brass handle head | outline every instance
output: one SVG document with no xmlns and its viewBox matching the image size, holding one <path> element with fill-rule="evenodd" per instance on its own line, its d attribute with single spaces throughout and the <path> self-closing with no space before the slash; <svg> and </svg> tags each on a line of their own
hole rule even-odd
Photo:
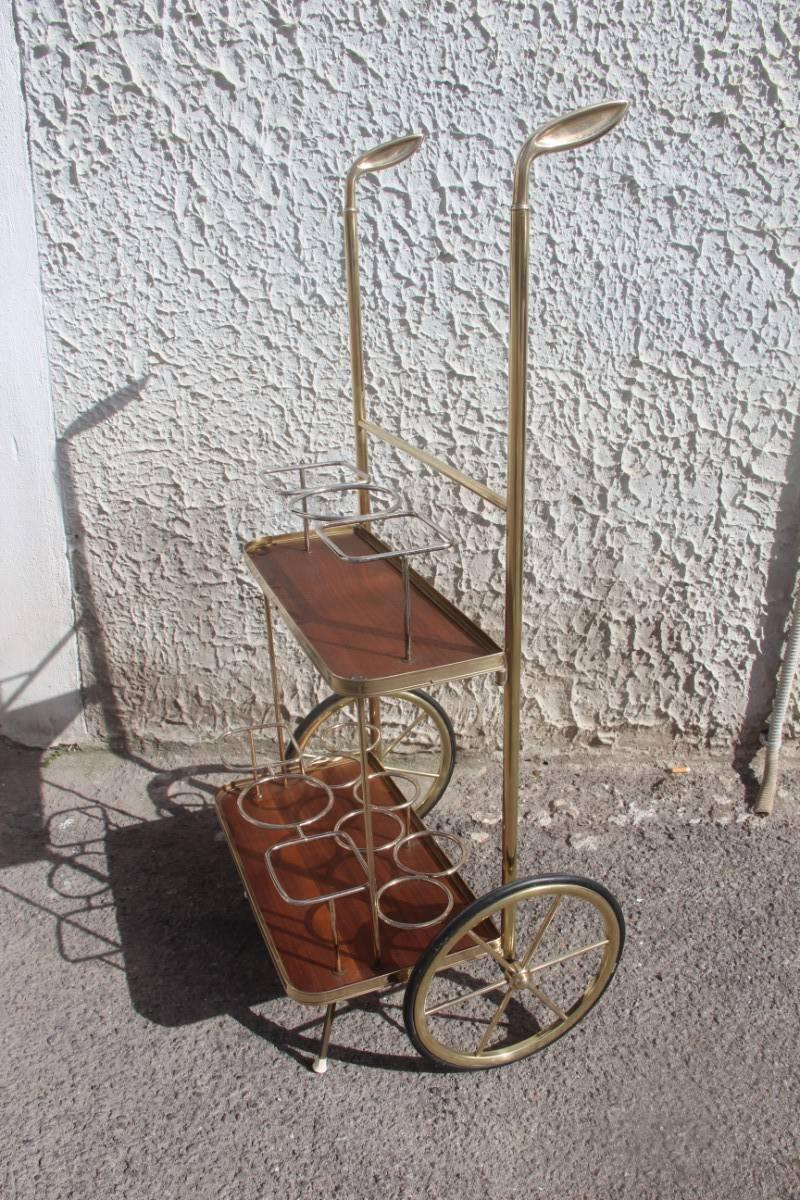
<svg viewBox="0 0 800 1200">
<path fill-rule="evenodd" d="M 529 169 L 534 159 L 542 155 L 575 149 L 598 140 L 617 126 L 627 113 L 629 105 L 627 100 L 603 102 L 583 109 L 573 111 L 546 123 L 538 128 L 523 146 L 517 159 L 514 182 L 514 206 L 527 206 Z"/>
<path fill-rule="evenodd" d="M 383 170 L 398 165 L 413 155 L 420 147 L 424 140 L 424 134 L 415 133 L 408 134 L 373 148 L 361 155 L 355 162 L 348 173 L 345 190 L 345 207 L 353 207 L 355 203 L 355 189 L 357 181 L 363 174 Z"/>
</svg>

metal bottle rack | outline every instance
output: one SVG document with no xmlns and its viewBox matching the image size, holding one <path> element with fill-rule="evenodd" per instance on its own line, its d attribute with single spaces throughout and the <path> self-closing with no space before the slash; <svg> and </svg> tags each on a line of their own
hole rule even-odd
<svg viewBox="0 0 800 1200">
<path fill-rule="evenodd" d="M 269 952 L 288 995 L 302 1003 L 326 1006 L 316 1072 L 324 1072 L 336 1002 L 406 982 L 405 1024 L 417 1050 L 437 1064 L 464 1070 L 502 1065 L 533 1054 L 571 1029 L 599 999 L 614 974 L 624 940 L 623 916 L 614 897 L 598 883 L 569 875 L 519 877 L 517 859 L 528 313 L 529 172 L 536 157 L 584 146 L 614 129 L 628 110 L 625 102 L 608 102 L 568 114 L 539 128 L 522 147 L 516 163 L 511 214 L 508 485 L 506 497 L 368 420 L 365 401 L 356 200 L 360 175 L 398 165 L 418 150 L 423 137 L 412 134 L 371 150 L 354 162 L 345 184 L 344 221 L 356 463 L 338 459 L 296 464 L 269 473 L 302 528 L 296 533 L 256 538 L 245 546 L 246 563 L 264 594 L 275 717 L 263 752 L 264 727 L 239 730 L 245 757 L 216 798 L 218 815 Z M 368 436 L 387 442 L 506 512 L 506 624 L 504 646 L 499 646 L 412 568 L 409 559 L 447 549 L 451 541 L 437 526 L 369 479 Z M 448 783 L 455 751 L 451 725 L 438 704 L 418 687 L 495 672 L 504 685 L 504 728 L 501 886 L 476 899 L 461 874 L 465 853 L 458 837 L 428 829 L 424 819 Z M 289 735 L 284 727 L 273 632 L 274 606 L 334 693 Z M 396 757 L 421 727 L 429 729 L 436 770 L 419 770 L 412 756 Z M 392 543 L 392 533 L 412 521 L 423 533 L 411 543 Z M 389 720 L 393 706 L 402 712 L 399 736 Z"/>
</svg>

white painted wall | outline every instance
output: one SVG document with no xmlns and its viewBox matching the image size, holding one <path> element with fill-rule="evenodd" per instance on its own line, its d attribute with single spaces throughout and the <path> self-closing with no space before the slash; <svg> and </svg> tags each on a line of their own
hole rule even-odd
<svg viewBox="0 0 800 1200">
<path fill-rule="evenodd" d="M 792 9 L 773 0 L 625 0 L 621 4 L 495 0 L 441 4 L 123 0 L 102 6 L 70 0 L 18 0 L 54 390 L 81 611 L 83 677 L 94 687 L 90 729 L 197 739 L 250 712 L 267 698 L 259 601 L 238 560 L 243 540 L 276 527 L 261 468 L 348 442 L 349 403 L 339 184 L 355 152 L 412 128 L 429 135 L 412 164 L 361 188 L 367 373 L 372 411 L 384 423 L 503 489 L 506 367 L 507 217 L 514 152 L 534 125 L 570 107 L 625 94 L 632 112 L 620 132 L 593 148 L 537 166 L 534 191 L 525 738 L 673 737 L 723 744 L 767 715 L 774 653 L 790 599 L 798 532 L 797 325 L 798 77 Z M 460 536 L 461 549 L 432 570 L 447 593 L 496 634 L 502 629 L 502 536 L 495 513 L 419 469 L 404 490 Z M 447 701 L 463 739 L 496 738 L 497 693 L 486 680 L 460 689 Z M 313 676 L 282 637 L 295 712 L 312 702 Z M 395 481 L 399 460 L 381 450 L 376 473 Z"/>
<path fill-rule="evenodd" d="M 64 527 L 56 476 L 55 441 L 30 170 L 25 133 L 25 112 L 10 0 L 0 0 L 0 377 L 3 397 L 0 406 L 0 580 L 0 733 L 30 745 L 45 746 L 54 741 L 80 740 L 86 736 L 79 686 L 77 652 Z"/>
</svg>

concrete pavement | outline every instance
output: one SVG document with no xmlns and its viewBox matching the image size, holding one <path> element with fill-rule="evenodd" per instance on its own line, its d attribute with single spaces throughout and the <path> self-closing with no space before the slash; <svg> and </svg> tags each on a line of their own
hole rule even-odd
<svg viewBox="0 0 800 1200">
<path fill-rule="evenodd" d="M 78 1198 L 362 1198 L 546 1196 L 549 1200 L 800 1198 L 798 1119 L 800 930 L 797 877 L 800 770 L 786 769 L 778 811 L 770 820 L 751 817 L 729 762 L 697 757 L 686 775 L 672 775 L 667 761 L 600 750 L 527 762 L 520 857 L 524 874 L 564 871 L 596 877 L 618 895 L 628 922 L 628 942 L 617 977 L 599 1007 L 576 1029 L 540 1056 L 501 1070 L 452 1076 L 431 1070 L 416 1056 L 403 1030 L 401 991 L 343 1006 L 334 1024 L 328 1075 L 319 1078 L 309 1071 L 322 1016 L 283 997 L 209 807 L 216 776 L 213 753 L 155 753 L 130 760 L 99 751 L 49 756 L 6 746 L 2 752 L 2 1020 L 5 1132 L 0 1147 L 2 1194 L 12 1200 Z M 474 759 L 460 766 L 437 812 L 437 826 L 462 832 L 473 849 L 468 879 L 480 891 L 497 882 L 499 769 Z"/>
</svg>

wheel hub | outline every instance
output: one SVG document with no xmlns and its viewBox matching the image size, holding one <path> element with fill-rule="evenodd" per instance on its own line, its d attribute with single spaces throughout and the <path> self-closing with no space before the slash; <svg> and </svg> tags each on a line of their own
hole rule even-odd
<svg viewBox="0 0 800 1200">
<path fill-rule="evenodd" d="M 516 969 L 509 980 L 509 985 L 511 989 L 517 991 L 528 987 L 531 981 L 529 969 Z"/>
</svg>

